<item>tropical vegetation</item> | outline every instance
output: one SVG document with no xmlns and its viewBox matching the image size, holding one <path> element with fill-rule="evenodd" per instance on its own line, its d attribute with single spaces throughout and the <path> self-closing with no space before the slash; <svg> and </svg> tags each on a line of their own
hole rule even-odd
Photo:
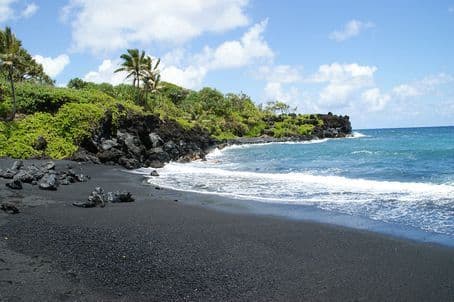
<svg viewBox="0 0 454 302">
<path fill-rule="evenodd" d="M 184 88 L 174 84 L 160 81 L 159 65 L 160 61 L 137 49 L 129 49 L 121 56 L 122 62 L 116 72 L 124 72 L 127 84 L 113 85 L 106 83 L 94 83 L 75 78 L 69 81 L 66 87 L 55 87 L 52 80 L 44 73 L 42 66 L 35 61 L 21 45 L 22 44 L 7 27 L 0 35 L 0 156 L 27 158 L 39 156 L 48 156 L 54 158 L 65 158 L 71 156 L 77 149 L 80 142 L 91 135 L 108 111 L 113 115 L 114 126 L 125 114 L 157 115 L 162 119 L 173 119 L 186 129 L 197 127 L 205 129 L 216 139 L 221 140 L 239 137 L 255 137 L 265 135 L 279 137 L 310 135 L 315 127 L 323 124 L 317 115 L 306 115 L 298 114 L 285 103 L 277 101 L 268 103 L 264 106 L 258 106 L 247 94 L 223 93 L 215 89 L 206 87 L 197 91 Z M 36 143 L 39 138 L 44 138 L 47 144 L 43 151 Z"/>
</svg>

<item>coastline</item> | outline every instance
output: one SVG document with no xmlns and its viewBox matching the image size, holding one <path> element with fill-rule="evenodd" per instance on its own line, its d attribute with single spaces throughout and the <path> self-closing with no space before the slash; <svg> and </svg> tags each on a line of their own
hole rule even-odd
<svg viewBox="0 0 454 302">
<path fill-rule="evenodd" d="M 120 167 L 88 164 L 80 164 L 82 171 L 92 177 L 90 181 L 61 187 L 55 192 L 41 191 L 26 184 L 22 191 L 13 192 L 4 188 L 4 180 L 0 180 L 2 199 L 9 198 L 20 200 L 22 213 L 15 215 L 0 214 L 1 254 L 1 299 L 11 300 L 15 297 L 25 301 L 42 298 L 53 300 L 121 301 L 134 300 L 364 300 L 372 301 L 407 300 L 444 301 L 454 296 L 454 249 L 434 244 L 417 242 L 367 231 L 308 221 L 300 221 L 251 213 L 242 210 L 220 211 L 211 205 L 217 202 L 210 197 L 166 190 L 157 190 L 152 186 L 142 184 L 143 176 L 127 173 Z M 127 204 L 110 204 L 104 208 L 82 209 L 71 206 L 72 202 L 85 199 L 97 184 L 108 190 L 131 190 L 137 202 Z M 1 159 L 0 167 L 10 166 L 11 160 Z M 57 166 L 68 163 L 62 160 Z"/>
<path fill-rule="evenodd" d="M 180 199 L 183 197 L 191 204 L 197 206 L 202 205 L 214 210 L 235 214 L 247 214 L 294 221 L 301 221 L 327 225 L 372 233 L 386 237 L 423 244 L 432 244 L 450 248 L 454 248 L 454 239 L 448 235 L 426 231 L 409 226 L 388 222 L 373 220 L 369 218 L 356 216 L 325 210 L 309 205 L 279 203 L 277 202 L 265 202 L 248 198 L 191 191 L 176 190 L 172 188 L 162 187 L 165 191 L 160 191 L 162 196 L 171 199 Z M 150 186 L 155 187 L 151 183 Z"/>
</svg>

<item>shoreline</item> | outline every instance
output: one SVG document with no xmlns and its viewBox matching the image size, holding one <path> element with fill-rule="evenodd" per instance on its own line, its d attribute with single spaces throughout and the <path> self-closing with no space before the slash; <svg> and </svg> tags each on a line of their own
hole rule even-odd
<svg viewBox="0 0 454 302">
<path fill-rule="evenodd" d="M 1 254 L 0 269 L 0 298 L 7 300 L 17 296 L 25 301 L 34 299 L 103 301 L 196 300 L 365 300 L 371 301 L 406 300 L 442 301 L 454 296 L 454 249 L 429 243 L 422 243 L 344 227 L 308 221 L 298 221 L 266 215 L 220 211 L 210 207 L 217 202 L 208 196 L 194 196 L 165 189 L 157 191 L 153 186 L 142 184 L 142 175 L 133 175 L 118 167 L 88 164 L 80 164 L 81 170 L 92 178 L 89 182 L 63 186 L 56 192 L 41 191 L 26 184 L 21 192 L 4 191 L 4 180 L 0 181 L 2 198 L 14 195 L 25 202 L 19 215 L 0 215 Z M 125 190 L 133 192 L 136 202 L 125 204 L 109 204 L 104 208 L 83 209 L 72 206 L 72 202 L 86 198 L 97 184 L 108 190 Z M 10 164 L 0 159 L 0 166 Z M 66 165 L 65 161 L 57 162 L 57 166 Z"/>
<path fill-rule="evenodd" d="M 248 145 L 257 145 L 277 143 L 302 143 L 322 141 L 334 139 L 344 139 L 359 138 L 363 136 L 355 136 L 355 133 L 360 133 L 356 131 L 352 131 L 351 133 L 344 134 L 331 137 L 321 137 L 311 135 L 309 136 L 291 137 L 287 137 L 277 138 L 269 136 L 253 137 L 240 137 L 215 144 L 212 149 L 213 150 L 208 150 L 208 154 L 212 152 L 215 149 L 223 149 L 227 147 L 235 146 Z"/>
<path fill-rule="evenodd" d="M 160 187 L 166 190 L 165 196 L 172 196 L 176 198 L 180 196 L 184 196 L 194 205 L 199 206 L 202 204 L 198 200 L 210 199 L 211 203 L 203 202 L 203 204 L 215 210 L 235 214 L 249 214 L 267 217 L 271 217 L 293 221 L 299 221 L 323 224 L 376 234 L 401 240 L 424 244 L 434 244 L 450 248 L 454 248 L 454 239 L 448 235 L 423 230 L 413 227 L 394 223 L 375 220 L 366 217 L 362 217 L 320 209 L 315 206 L 298 204 L 290 204 L 275 202 L 264 202 L 250 198 L 239 197 L 205 192 L 179 190 L 162 186 Z M 157 186 L 153 184 L 148 184 L 152 187 Z"/>
</svg>

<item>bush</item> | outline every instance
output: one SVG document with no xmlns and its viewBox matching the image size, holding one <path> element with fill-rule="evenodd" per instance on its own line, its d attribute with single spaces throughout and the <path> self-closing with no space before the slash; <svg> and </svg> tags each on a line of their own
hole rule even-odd
<svg viewBox="0 0 454 302">
<path fill-rule="evenodd" d="M 82 92 L 77 90 L 64 88 L 58 88 L 50 86 L 27 83 L 22 83 L 17 86 L 16 92 L 17 104 L 17 108 L 18 112 L 30 114 L 36 112 L 56 112 L 63 104 L 71 102 L 88 102 L 88 100 Z"/>
<path fill-rule="evenodd" d="M 84 138 L 90 136 L 93 130 L 99 123 L 105 113 L 103 109 L 93 104 L 81 104 L 71 103 L 63 106 L 54 117 L 54 126 L 58 134 L 58 135 L 76 143 L 80 142 Z"/>
<path fill-rule="evenodd" d="M 0 102 L 0 118 L 3 119 L 7 118 L 11 113 L 12 109 L 12 106 L 10 102 L 9 102 L 3 101 L 5 102 Z"/>
<path fill-rule="evenodd" d="M 28 158 L 43 155 L 47 155 L 53 158 L 61 159 L 70 156 L 76 150 L 76 146 L 69 141 L 59 137 L 55 130 L 54 123 L 54 118 L 49 113 L 35 113 L 17 122 L 13 122 L 8 125 L 10 127 L 7 140 L 1 151 L 2 156 L 9 156 L 15 158 Z M 47 148 L 44 152 L 36 150 L 32 147 L 39 136 L 44 137 L 48 143 Z"/>
<path fill-rule="evenodd" d="M 159 94 L 160 94 L 172 101 L 174 104 L 179 105 L 187 96 L 190 92 L 190 91 L 174 84 L 164 82 L 161 83 L 161 87 L 159 90 Z"/>
</svg>

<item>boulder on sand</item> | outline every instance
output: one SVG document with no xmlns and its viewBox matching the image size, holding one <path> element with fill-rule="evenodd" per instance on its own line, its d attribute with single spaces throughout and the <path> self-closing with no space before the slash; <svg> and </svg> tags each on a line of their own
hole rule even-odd
<svg viewBox="0 0 454 302">
<path fill-rule="evenodd" d="M 0 171 L 0 177 L 6 179 L 11 179 L 19 172 L 16 170 L 6 169 L 5 171 L 1 170 Z"/>
<path fill-rule="evenodd" d="M 22 183 L 19 179 L 15 178 L 10 182 L 5 184 L 8 188 L 16 190 L 21 190 L 22 188 Z"/>
<path fill-rule="evenodd" d="M 105 207 L 106 203 L 110 202 L 113 203 L 134 202 L 135 200 L 130 192 L 122 192 L 118 191 L 114 192 L 109 192 L 105 193 L 104 189 L 100 187 L 96 187 L 94 191 L 90 194 L 87 200 L 82 202 L 74 202 L 73 205 L 79 207 L 86 208 L 101 207 Z"/>
<path fill-rule="evenodd" d="M 43 190 L 57 190 L 59 184 L 56 175 L 53 173 L 48 173 L 44 175 L 39 184 L 39 188 Z"/>
<path fill-rule="evenodd" d="M 96 187 L 94 191 L 92 191 L 87 200 L 83 202 L 74 202 L 73 205 L 78 207 L 89 208 L 100 206 L 100 207 L 104 207 L 106 202 L 107 202 L 107 197 L 104 191 L 101 187 Z"/>
<path fill-rule="evenodd" d="M 23 166 L 23 162 L 22 160 L 18 160 L 14 162 L 12 167 L 11 170 L 16 171 L 20 170 Z"/>
<path fill-rule="evenodd" d="M 48 161 L 50 162 L 45 163 L 42 165 L 42 169 L 49 171 L 50 170 L 55 170 L 55 163 L 52 161 Z"/>
<path fill-rule="evenodd" d="M 0 209 L 8 213 L 13 214 L 18 214 L 20 212 L 16 205 L 10 202 L 2 202 L 0 205 Z"/>
<path fill-rule="evenodd" d="M 108 192 L 107 194 L 107 198 L 108 202 L 114 203 L 133 202 L 135 201 L 130 192 L 123 192 L 118 191 L 114 192 Z"/>
</svg>

